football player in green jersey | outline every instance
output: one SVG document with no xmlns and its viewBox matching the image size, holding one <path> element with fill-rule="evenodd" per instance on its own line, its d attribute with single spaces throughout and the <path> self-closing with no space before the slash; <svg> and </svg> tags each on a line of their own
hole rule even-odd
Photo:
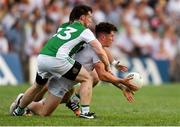
<svg viewBox="0 0 180 127">
<path fill-rule="evenodd" d="M 59 27 L 57 33 L 52 37 L 51 37 L 42 49 L 39 54 L 37 58 L 38 70 L 36 77 L 35 84 L 25 91 L 24 96 L 18 96 L 14 103 L 16 104 L 15 109 L 13 109 L 12 115 L 19 116 L 23 115 L 25 107 L 32 102 L 34 98 L 37 94 L 44 86 L 47 83 L 48 79 L 54 76 L 59 77 L 57 78 L 63 77 L 67 79 L 81 83 L 80 90 L 81 101 L 80 99 L 82 115 L 90 119 L 94 118 L 94 114 L 89 111 L 89 106 L 91 101 L 92 91 L 92 79 L 90 75 L 86 69 L 78 62 L 71 58 L 70 55 L 74 54 L 81 46 L 85 42 L 91 45 L 91 46 L 100 59 L 104 63 L 106 71 L 110 71 L 110 65 L 106 54 L 99 41 L 95 37 L 93 33 L 88 28 L 92 21 L 92 10 L 90 7 L 83 5 L 79 5 L 74 7 L 71 13 L 74 15 L 75 19 L 73 22 L 63 27 Z M 20 102 L 18 100 L 21 98 Z"/>
</svg>

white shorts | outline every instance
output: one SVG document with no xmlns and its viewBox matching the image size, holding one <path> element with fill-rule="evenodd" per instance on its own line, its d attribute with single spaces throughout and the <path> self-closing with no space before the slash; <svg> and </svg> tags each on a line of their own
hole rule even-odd
<svg viewBox="0 0 180 127">
<path fill-rule="evenodd" d="M 63 76 L 62 75 L 66 74 L 73 66 L 75 62 L 75 60 L 69 57 L 64 58 L 62 57 L 63 58 L 58 58 L 54 57 L 41 54 L 37 57 L 38 74 L 43 78 L 50 78 L 51 76 L 55 76 L 59 78 Z"/>
<path fill-rule="evenodd" d="M 52 77 L 49 82 L 48 84 L 48 88 L 49 92 L 55 96 L 62 98 L 63 98 L 63 97 L 66 93 L 67 92 L 71 89 L 72 89 L 73 86 L 77 84 L 77 82 L 73 81 L 67 79 L 62 77 L 60 78 L 56 77 Z"/>
</svg>

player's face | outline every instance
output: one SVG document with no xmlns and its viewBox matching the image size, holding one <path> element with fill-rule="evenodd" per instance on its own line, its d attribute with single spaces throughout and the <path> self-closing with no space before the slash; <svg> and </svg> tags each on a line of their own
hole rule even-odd
<svg viewBox="0 0 180 127">
<path fill-rule="evenodd" d="M 105 45 L 103 46 L 108 47 L 110 47 L 112 44 L 114 40 L 114 34 L 115 34 L 112 30 L 110 34 L 105 34 L 105 42 L 104 40 L 105 44 L 104 42 Z"/>
<path fill-rule="evenodd" d="M 84 20 L 84 24 L 86 27 L 90 27 L 90 26 L 92 23 L 92 14 L 89 10 L 88 15 L 85 16 Z"/>
</svg>

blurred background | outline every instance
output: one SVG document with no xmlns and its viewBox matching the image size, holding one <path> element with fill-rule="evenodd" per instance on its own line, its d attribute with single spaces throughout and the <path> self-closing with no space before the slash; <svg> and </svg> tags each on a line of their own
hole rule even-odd
<svg viewBox="0 0 180 127">
<path fill-rule="evenodd" d="M 14 85 L 25 83 L 33 82 L 36 71 L 36 57 L 44 43 L 55 33 L 59 25 L 68 21 L 70 12 L 75 5 L 80 4 L 85 4 L 91 6 L 93 9 L 93 16 L 94 24 L 105 21 L 113 24 L 119 29 L 115 37 L 113 46 L 110 48 L 115 58 L 120 60 L 122 64 L 126 65 L 129 69 L 129 72 L 135 71 L 141 73 L 143 76 L 145 84 L 151 84 L 158 85 L 171 82 L 180 82 L 180 4 L 180 0 L 0 0 L 0 85 L 5 85 L 9 84 Z M 128 73 L 121 73 L 114 70 L 114 73 L 118 76 L 124 76 Z"/>
</svg>

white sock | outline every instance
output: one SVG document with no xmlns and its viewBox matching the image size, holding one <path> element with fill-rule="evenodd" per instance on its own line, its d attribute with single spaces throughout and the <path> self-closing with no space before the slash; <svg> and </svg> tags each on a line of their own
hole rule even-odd
<svg viewBox="0 0 180 127">
<path fill-rule="evenodd" d="M 81 113 L 83 114 L 88 113 L 90 109 L 89 105 L 85 106 L 82 105 L 81 108 Z"/>
</svg>

